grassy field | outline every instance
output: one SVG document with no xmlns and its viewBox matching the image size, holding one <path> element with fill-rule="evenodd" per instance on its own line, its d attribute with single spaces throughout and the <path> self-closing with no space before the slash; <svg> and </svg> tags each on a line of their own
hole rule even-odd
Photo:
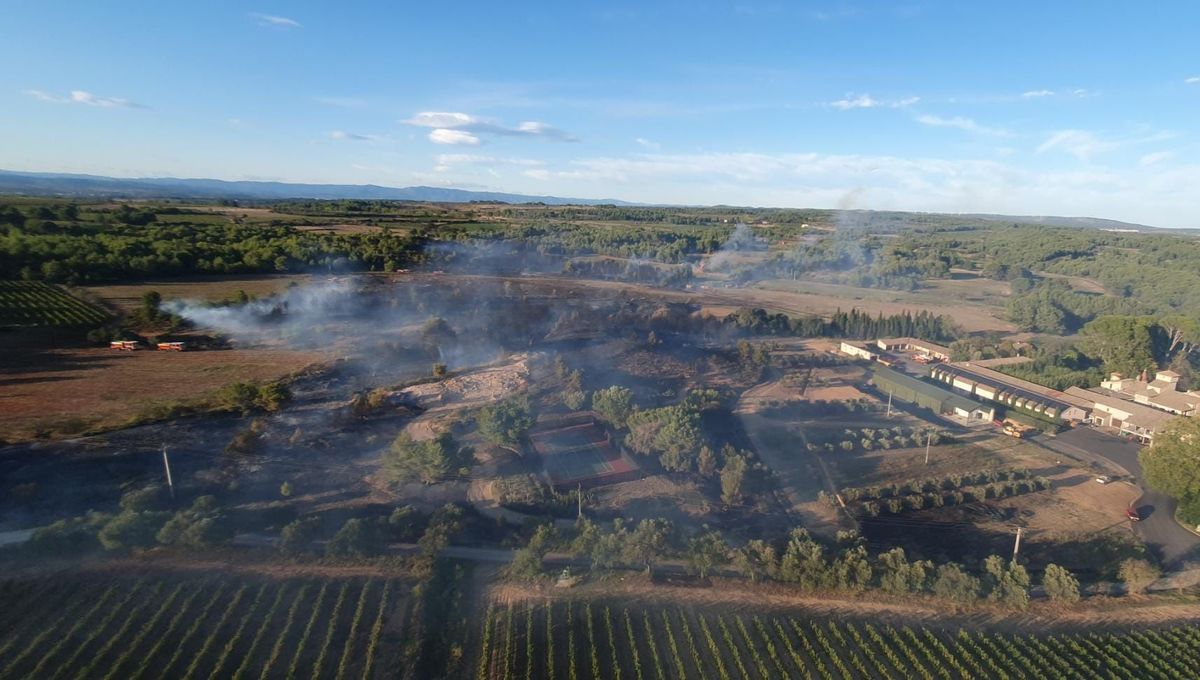
<svg viewBox="0 0 1200 680">
<path fill-rule="evenodd" d="M 1183 627 L 1116 634 L 1083 633 L 1042 636 L 977 632 L 951 632 L 921 628 L 828 621 L 754 613 L 670 607 L 658 609 L 594 602 L 498 604 L 489 609 L 483 622 L 476 668 L 478 678 L 547 678 L 648 680 L 670 678 L 771 678 L 798 677 L 853 680 L 860 678 L 1189 678 L 1200 664 L 1200 628 Z"/>
<path fill-rule="evenodd" d="M 41 282 L 23 281 L 0 281 L 0 325 L 71 327 L 93 326 L 106 320 L 108 316 L 103 310 L 70 295 L 58 287 Z"/>
<path fill-rule="evenodd" d="M 5 606 L 0 614 L 0 678 L 40 678 L 48 680 L 102 678 L 107 680 L 167 677 L 186 679 L 214 677 L 239 679 L 287 677 L 338 678 L 392 677 L 401 674 L 394 657 L 410 611 L 407 587 L 403 582 L 386 579 L 301 579 L 165 577 L 134 578 L 93 576 L 5 582 L 0 587 Z"/>
</svg>

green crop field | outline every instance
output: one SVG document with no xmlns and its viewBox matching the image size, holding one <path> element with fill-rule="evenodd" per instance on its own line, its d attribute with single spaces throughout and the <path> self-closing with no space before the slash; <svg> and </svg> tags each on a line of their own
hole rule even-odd
<svg viewBox="0 0 1200 680">
<path fill-rule="evenodd" d="M 0 678 L 132 680 L 136 678 L 331 678 L 394 677 L 401 673 L 391 661 L 385 669 L 381 649 L 399 625 L 391 619 L 408 611 L 407 587 L 398 581 L 382 579 L 280 579 L 227 577 L 152 577 L 143 579 L 92 577 L 10 581 L 0 585 Z"/>
<path fill-rule="evenodd" d="M 87 326 L 101 323 L 109 317 L 104 311 L 68 294 L 57 287 L 40 282 L 24 281 L 0 281 L 0 325 L 29 325 L 67 327 Z"/>
<path fill-rule="evenodd" d="M 616 604 L 578 603 L 494 605 L 483 620 L 475 671 L 478 678 L 536 678 L 658 680 L 669 678 L 820 678 L 826 680 L 855 680 L 861 678 L 1193 678 L 1200 665 L 1200 627 L 1181 627 L 1121 633 L 1081 633 L 1038 636 L 977 632 L 956 632 L 876 624 L 817 621 L 805 618 L 667 607 L 652 609 Z"/>
</svg>

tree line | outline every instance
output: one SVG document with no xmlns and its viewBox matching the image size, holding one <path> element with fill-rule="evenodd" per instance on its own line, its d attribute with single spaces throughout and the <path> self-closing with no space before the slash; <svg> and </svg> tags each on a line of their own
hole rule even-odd
<svg viewBox="0 0 1200 680">
<path fill-rule="evenodd" d="M 0 268 L 22 279 L 73 284 L 184 275 L 270 273 L 324 269 L 332 271 L 393 271 L 419 259 L 424 240 L 421 236 L 374 232 L 343 234 L 318 233 L 279 226 L 208 225 L 151 225 L 117 224 L 99 228 L 91 226 L 65 227 L 50 233 L 38 233 L 9 222 L 0 234 Z"/>
<path fill-rule="evenodd" d="M 869 339 L 891 337 L 914 337 L 935 342 L 949 342 L 959 335 L 957 325 L 947 316 L 933 314 L 924 310 L 914 313 L 906 311 L 901 313 L 885 316 L 881 313 L 874 316 L 856 309 L 845 311 L 838 310 L 827 319 L 819 317 L 792 317 L 782 313 L 768 313 L 765 309 L 742 307 L 725 318 L 723 323 L 741 331 L 753 334 L 859 339 Z"/>
</svg>

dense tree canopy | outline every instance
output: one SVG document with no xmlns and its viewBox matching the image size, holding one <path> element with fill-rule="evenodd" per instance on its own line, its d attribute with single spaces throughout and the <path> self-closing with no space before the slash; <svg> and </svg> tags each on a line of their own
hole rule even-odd
<svg viewBox="0 0 1200 680">
<path fill-rule="evenodd" d="M 1185 501 L 1200 495 L 1200 418 L 1180 417 L 1172 420 L 1165 430 L 1156 434 L 1153 444 L 1139 452 L 1139 458 L 1146 481 L 1154 488 L 1175 498 Z"/>
<path fill-rule="evenodd" d="M 476 419 L 480 436 L 489 442 L 499 446 L 514 446 L 524 441 L 533 423 L 528 400 L 522 397 L 514 397 L 480 409 Z"/>
<path fill-rule="evenodd" d="M 470 451 L 457 446 L 447 432 L 428 440 L 420 441 L 414 440 L 409 434 L 401 433 L 393 442 L 391 446 L 383 455 L 383 472 L 391 482 L 400 483 L 417 480 L 429 484 L 439 481 L 455 473 L 462 467 L 470 464 L 472 457 Z"/>
</svg>

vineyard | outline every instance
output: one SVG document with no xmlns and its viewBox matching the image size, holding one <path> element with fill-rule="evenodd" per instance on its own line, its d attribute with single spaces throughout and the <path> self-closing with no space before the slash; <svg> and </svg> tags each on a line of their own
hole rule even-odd
<svg viewBox="0 0 1200 680">
<path fill-rule="evenodd" d="M 4 582 L 0 586 L 0 680 L 35 678 L 46 680 L 121 679 L 170 677 L 184 679 L 217 677 L 236 679 L 397 677 L 395 660 L 411 606 L 406 585 L 387 579 L 282 579 L 163 577 L 137 579 L 94 577 Z"/>
<path fill-rule="evenodd" d="M 28 325 L 72 327 L 95 325 L 106 320 L 107 314 L 100 309 L 74 297 L 54 286 L 39 282 L 0 281 L 0 325 Z"/>
<path fill-rule="evenodd" d="M 703 611 L 674 607 L 654 609 L 600 602 L 492 605 L 483 618 L 476 669 L 476 678 L 509 680 L 553 677 L 568 680 L 665 680 L 669 678 L 768 678 L 800 677 L 827 680 L 926 678 L 1193 678 L 1200 665 L 1200 627 L 1182 627 L 1117 634 L 1097 632 L 1041 636 L 959 631 L 955 633 L 916 628 L 864 623 L 849 623 L 747 613 Z"/>
<path fill-rule="evenodd" d="M 27 678 L 57 680 L 220 677 L 240 680 L 274 678 L 381 678 L 474 677 L 482 679 L 644 680 L 806 677 L 824 680 L 927 678 L 1192 678 L 1200 663 L 1200 627 L 1186 626 L 1119 633 L 1085 632 L 1040 635 L 934 629 L 862 622 L 826 621 L 764 613 L 596 601 L 492 604 L 466 627 L 471 643 L 460 648 L 457 621 L 469 622 L 462 608 L 461 575 L 424 584 L 421 595 L 400 580 L 381 578 L 128 577 L 100 575 L 2 582 L 0 591 L 0 680 Z"/>
</svg>

